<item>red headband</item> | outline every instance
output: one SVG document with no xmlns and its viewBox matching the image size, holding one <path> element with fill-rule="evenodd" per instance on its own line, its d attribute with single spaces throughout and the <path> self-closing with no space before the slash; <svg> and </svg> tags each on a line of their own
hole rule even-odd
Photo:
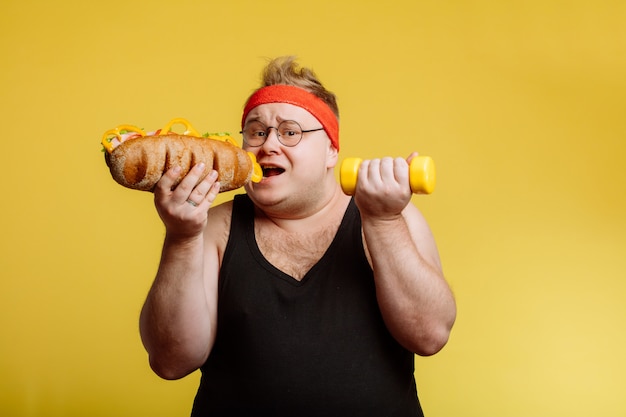
<svg viewBox="0 0 626 417">
<path fill-rule="evenodd" d="M 339 151 L 339 130 L 337 117 L 327 104 L 323 100 L 311 93 L 299 87 L 288 85 L 277 84 L 259 88 L 248 100 L 244 109 L 241 123 L 243 128 L 248 113 L 254 108 L 260 105 L 270 103 L 286 103 L 298 106 L 306 110 L 310 113 L 321 123 L 331 142 L 334 147 Z"/>
</svg>

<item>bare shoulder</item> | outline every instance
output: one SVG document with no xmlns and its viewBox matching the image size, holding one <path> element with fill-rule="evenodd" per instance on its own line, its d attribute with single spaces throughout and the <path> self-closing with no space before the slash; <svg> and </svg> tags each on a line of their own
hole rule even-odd
<svg viewBox="0 0 626 417">
<path fill-rule="evenodd" d="M 233 205 L 233 201 L 231 200 L 210 208 L 208 214 L 207 225 L 205 229 L 205 241 L 207 244 L 216 248 L 221 259 L 228 241 L 230 229 Z"/>
</svg>

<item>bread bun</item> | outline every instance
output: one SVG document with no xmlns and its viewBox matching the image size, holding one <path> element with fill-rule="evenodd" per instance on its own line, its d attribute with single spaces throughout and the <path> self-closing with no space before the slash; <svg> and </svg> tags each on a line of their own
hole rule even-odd
<svg viewBox="0 0 626 417">
<path fill-rule="evenodd" d="M 155 185 L 166 171 L 175 166 L 181 167 L 181 174 L 175 185 L 177 185 L 193 166 L 201 162 L 205 163 L 205 168 L 202 178 L 214 169 L 218 172 L 218 180 L 221 186 L 220 191 L 227 191 L 239 188 L 249 182 L 255 170 L 255 163 L 246 151 L 231 143 L 220 140 L 168 133 L 163 135 L 144 136 L 126 140 L 109 153 L 105 152 L 106 162 L 115 181 L 128 188 L 145 191 L 153 191 Z"/>
</svg>

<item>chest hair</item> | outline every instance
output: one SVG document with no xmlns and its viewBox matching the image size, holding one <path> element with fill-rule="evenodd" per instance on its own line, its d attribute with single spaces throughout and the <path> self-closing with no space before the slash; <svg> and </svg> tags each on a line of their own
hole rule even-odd
<svg viewBox="0 0 626 417">
<path fill-rule="evenodd" d="M 306 274 L 322 257 L 332 242 L 338 229 L 339 224 L 313 231 L 300 232 L 288 231 L 263 223 L 254 226 L 258 246 L 264 257 L 274 266 L 283 272 L 298 280 L 302 279 Z"/>
</svg>

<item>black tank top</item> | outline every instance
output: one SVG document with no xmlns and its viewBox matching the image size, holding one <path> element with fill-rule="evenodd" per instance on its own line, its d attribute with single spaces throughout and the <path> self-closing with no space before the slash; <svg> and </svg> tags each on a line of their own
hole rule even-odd
<svg viewBox="0 0 626 417">
<path fill-rule="evenodd" d="M 361 235 L 361 220 L 356 205 L 351 201 L 335 237 L 325 254 L 300 281 L 278 270 L 263 257 L 256 243 L 254 232 L 254 205 L 246 195 L 238 195 L 234 201 L 230 234 L 220 271 L 217 337 L 210 356 L 202 368 L 201 382 L 194 403 L 192 416 L 271 416 L 275 417 L 368 416 L 422 416 L 414 379 L 414 355 L 399 345 L 386 329 L 377 304 L 372 271 L 365 256 Z"/>
</svg>

